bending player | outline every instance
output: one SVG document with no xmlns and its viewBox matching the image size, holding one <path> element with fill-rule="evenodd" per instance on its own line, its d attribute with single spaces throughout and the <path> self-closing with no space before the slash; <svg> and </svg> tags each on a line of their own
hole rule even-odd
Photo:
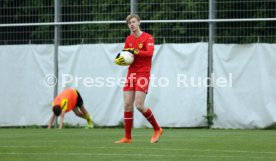
<svg viewBox="0 0 276 161">
<path fill-rule="evenodd" d="M 72 88 L 68 88 L 66 89 L 60 93 L 58 95 L 54 100 L 52 104 L 52 113 L 48 126 L 49 130 L 51 128 L 54 121 L 56 117 L 60 116 L 60 121 L 59 128 L 61 129 L 63 126 L 64 117 L 65 113 L 69 112 L 72 110 L 78 116 L 82 118 L 87 120 L 88 126 L 87 124 L 87 128 L 93 128 L 93 123 L 92 119 L 89 114 L 85 108 L 83 104 L 83 100 L 81 96 L 77 90 Z"/>
</svg>

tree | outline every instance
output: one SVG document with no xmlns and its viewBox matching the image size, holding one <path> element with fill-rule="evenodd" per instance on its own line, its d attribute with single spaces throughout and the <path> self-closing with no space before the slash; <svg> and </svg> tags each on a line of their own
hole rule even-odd
<svg viewBox="0 0 276 161">
<path fill-rule="evenodd" d="M 108 0 L 104 1 L 98 0 L 61 0 L 61 19 L 63 22 L 84 21 L 107 21 L 124 20 L 126 16 L 130 13 L 130 0 Z M 184 20 L 203 19 L 208 19 L 208 1 L 204 0 L 177 0 L 173 1 L 169 0 L 138 0 L 138 13 L 143 20 L 175 20 L 180 19 Z M 67 45 L 85 43 L 117 43 L 124 42 L 125 38 L 129 33 L 129 31 L 125 24 L 87 24 L 85 25 L 65 25 L 61 27 L 62 37 L 61 44 Z M 276 21 L 267 22 L 229 22 L 216 24 L 216 43 L 249 43 L 260 42 L 275 43 L 276 29 L 275 31 Z M 0 3 L 0 14 L 6 16 L 0 16 L 0 24 L 19 23 L 31 23 L 54 22 L 54 0 L 49 1 L 41 0 L 29 1 L 31 0 L 2 0 Z M 142 23 L 142 29 L 154 35 L 157 44 L 164 43 L 187 43 L 203 41 L 208 41 L 208 23 Z M 254 1 L 250 2 L 246 1 L 217 1 L 217 8 L 216 13 L 218 19 L 247 18 L 269 18 L 276 17 L 275 9 L 276 5 L 276 1 Z M 54 26 L 29 26 L 27 27 L 2 27 L 0 33 L 0 44 L 20 44 L 33 43 L 44 44 L 53 43 L 54 33 Z"/>
</svg>

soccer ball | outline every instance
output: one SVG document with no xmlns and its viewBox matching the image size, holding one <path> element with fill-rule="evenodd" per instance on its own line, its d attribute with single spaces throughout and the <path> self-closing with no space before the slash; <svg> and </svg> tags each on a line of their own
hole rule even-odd
<svg viewBox="0 0 276 161">
<path fill-rule="evenodd" d="M 133 54 L 127 51 L 122 51 L 121 53 L 120 51 L 120 56 L 122 56 L 124 58 L 126 66 L 127 65 L 129 65 L 133 63 L 134 59 L 134 58 Z"/>
</svg>

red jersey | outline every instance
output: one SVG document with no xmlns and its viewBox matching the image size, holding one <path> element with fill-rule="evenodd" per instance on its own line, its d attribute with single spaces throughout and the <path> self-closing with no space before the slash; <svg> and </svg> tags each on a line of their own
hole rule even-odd
<svg viewBox="0 0 276 161">
<path fill-rule="evenodd" d="M 124 48 L 132 48 L 140 50 L 138 55 L 134 55 L 134 61 L 129 67 L 129 72 L 132 73 L 149 73 L 151 68 L 151 63 L 154 50 L 154 38 L 149 34 L 145 32 L 141 32 L 143 33 L 138 37 L 137 38 L 132 34 L 127 37 L 125 43 Z"/>
<path fill-rule="evenodd" d="M 72 88 L 67 88 L 69 89 L 66 89 L 60 93 L 58 95 L 54 100 L 53 102 L 53 106 L 56 105 L 60 105 L 62 109 L 62 111 L 68 112 L 72 110 L 72 109 L 76 107 L 77 101 L 78 96 L 76 90 Z"/>
</svg>

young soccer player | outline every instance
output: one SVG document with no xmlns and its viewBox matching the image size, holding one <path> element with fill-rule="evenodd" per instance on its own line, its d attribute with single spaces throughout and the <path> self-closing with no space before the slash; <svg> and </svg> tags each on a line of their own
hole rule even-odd
<svg viewBox="0 0 276 161">
<path fill-rule="evenodd" d="M 144 104 L 145 99 L 148 91 L 149 81 L 150 76 L 151 62 L 154 50 L 154 38 L 149 34 L 140 30 L 140 18 L 137 14 L 132 14 L 126 17 L 126 21 L 131 32 L 131 33 L 126 39 L 123 51 L 124 50 L 131 52 L 134 56 L 134 61 L 129 67 L 125 85 L 123 89 L 124 91 L 124 120 L 125 136 L 120 140 L 114 143 L 131 143 L 132 138 L 131 134 L 131 130 L 133 125 L 133 106 L 134 102 L 137 108 L 150 123 L 153 127 L 154 133 L 150 141 L 152 143 L 156 143 L 159 139 L 164 129 L 160 128 L 150 108 L 146 108 Z M 120 56 L 115 59 L 115 63 L 119 65 L 124 65 L 124 58 Z"/>
<path fill-rule="evenodd" d="M 69 112 L 72 110 L 78 116 L 82 118 L 87 120 L 88 126 L 87 124 L 87 128 L 93 128 L 93 123 L 92 119 L 89 114 L 85 108 L 83 104 L 83 100 L 81 96 L 77 90 L 72 88 L 68 88 L 66 89 L 60 93 L 58 95 L 54 100 L 52 104 L 52 112 L 53 110 L 49 123 L 48 128 L 50 129 L 56 117 L 60 116 L 60 121 L 59 128 L 61 129 L 63 126 L 64 117 L 65 113 Z"/>
</svg>

